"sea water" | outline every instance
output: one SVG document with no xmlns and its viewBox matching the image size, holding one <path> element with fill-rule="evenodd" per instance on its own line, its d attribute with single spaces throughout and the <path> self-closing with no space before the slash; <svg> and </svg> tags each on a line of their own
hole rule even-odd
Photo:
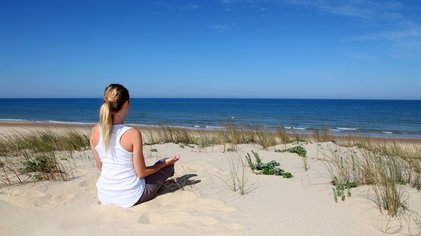
<svg viewBox="0 0 421 236">
<path fill-rule="evenodd" d="M 206 99 L 132 98 L 129 115 L 125 122 L 129 124 L 151 126 L 166 125 L 196 129 L 219 129 L 225 125 L 230 124 L 245 126 L 260 126 L 272 130 L 283 128 L 290 132 L 308 133 L 322 129 L 335 134 L 342 135 L 352 134 L 382 137 L 413 138 L 421 138 L 421 100 L 361 100 L 307 99 Z M 89 99 L 76 98 L 74 99 L 0 99 L 0 121 L 19 121 L 65 123 L 73 123 L 91 125 L 97 123 L 102 99 L 89 98 Z"/>
</svg>

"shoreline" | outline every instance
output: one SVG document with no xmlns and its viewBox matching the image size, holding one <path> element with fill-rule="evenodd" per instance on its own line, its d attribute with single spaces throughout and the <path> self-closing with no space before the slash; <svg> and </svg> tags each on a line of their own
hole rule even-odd
<svg viewBox="0 0 421 236">
<path fill-rule="evenodd" d="M 58 128 L 74 128 L 83 131 L 88 131 L 97 123 L 82 123 L 60 122 L 46 122 L 16 121 L 0 121 L 0 129 L 4 137 L 4 129 L 19 129 L 21 130 L 27 128 L 33 129 L 43 128 L 41 129 Z M 339 135 L 333 132 L 329 132 L 325 133 L 323 131 L 318 134 L 325 135 L 328 139 L 339 140 L 345 140 L 350 139 L 354 140 L 365 139 L 369 139 L 373 141 L 380 141 L 406 143 L 421 144 L 421 138 L 384 137 L 380 137 L 364 135 L 360 134 L 348 134 Z M 200 129 L 191 127 L 187 127 L 159 125 L 152 125 L 126 124 L 129 126 L 136 128 L 140 130 L 153 131 L 159 130 L 163 128 L 180 129 L 185 129 L 193 133 L 197 133 L 214 134 L 224 130 L 222 129 Z M 292 138 L 298 136 L 307 139 L 311 139 L 315 137 L 315 133 L 292 132 L 284 129 L 287 135 L 288 135 Z M 276 131 L 266 131 L 272 133 L 276 133 Z"/>
<path fill-rule="evenodd" d="M 258 127 L 274 132 L 283 129 L 289 133 L 304 135 L 320 132 L 327 132 L 335 136 L 365 136 L 383 138 L 414 139 L 421 139 L 421 127 L 419 123 L 421 112 L 418 108 L 421 103 L 409 101 L 367 101 L 303 100 L 290 101 L 284 100 L 263 101 L 259 100 L 220 100 L 210 99 L 205 101 L 194 99 L 171 99 L 164 101 L 157 99 L 144 100 L 133 98 L 130 115 L 126 118 L 126 124 L 133 126 L 151 128 L 163 126 L 169 126 L 173 128 L 183 128 L 193 130 L 220 130 L 231 125 L 239 126 L 243 129 Z M 27 101 L 14 100 L 2 103 L 5 107 L 0 114 L 0 122 L 24 122 L 92 125 L 98 122 L 98 109 L 102 101 L 85 99 L 74 99 L 39 101 L 35 99 Z"/>
</svg>

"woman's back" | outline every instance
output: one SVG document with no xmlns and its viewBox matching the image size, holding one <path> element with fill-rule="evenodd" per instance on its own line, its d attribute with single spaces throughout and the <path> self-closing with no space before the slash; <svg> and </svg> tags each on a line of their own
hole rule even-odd
<svg viewBox="0 0 421 236">
<path fill-rule="evenodd" d="M 108 149 L 106 150 L 103 140 L 102 133 L 100 129 L 99 130 L 100 139 L 95 149 L 98 153 L 102 163 L 102 168 L 101 175 L 97 182 L 98 198 L 101 203 L 105 205 L 116 205 L 124 207 L 131 207 L 137 201 L 144 191 L 145 182 L 143 178 L 137 177 L 133 166 L 133 154 L 122 147 L 120 143 L 121 138 L 126 131 L 131 128 L 124 125 L 114 125 L 112 131 Z"/>
<path fill-rule="evenodd" d="M 104 91 L 104 101 L 100 109 L 100 124 L 93 127 L 90 139 L 90 146 L 93 152 L 93 156 L 98 169 L 101 173 L 96 185 L 97 186 L 98 200 L 105 205 L 115 205 L 123 207 L 130 207 L 150 200 L 157 196 L 158 191 L 164 184 L 167 179 L 174 175 L 174 163 L 180 159 L 180 155 L 176 155 L 172 157 L 160 160 L 152 166 L 146 166 L 143 154 L 143 147 L 141 133 L 137 130 L 124 125 L 124 121 L 130 110 L 130 98 L 128 90 L 120 84 L 109 84 Z"/>
</svg>

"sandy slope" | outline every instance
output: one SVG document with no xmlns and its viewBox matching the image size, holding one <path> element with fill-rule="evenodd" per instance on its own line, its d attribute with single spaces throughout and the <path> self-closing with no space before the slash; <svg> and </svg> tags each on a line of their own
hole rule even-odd
<svg viewBox="0 0 421 236">
<path fill-rule="evenodd" d="M 148 163 L 153 164 L 157 159 L 177 153 L 182 154 L 182 159 L 176 167 L 176 176 L 179 186 L 174 184 L 163 190 L 161 195 L 147 203 L 128 209 L 98 205 L 95 184 L 100 172 L 95 168 L 90 151 L 77 153 L 73 171 L 76 178 L 66 182 L 41 182 L 9 187 L 0 188 L 0 210 L 2 214 L 0 225 L 0 235 L 140 235 L 144 234 L 163 235 L 355 235 L 387 235 L 381 232 L 386 222 L 371 199 L 372 195 L 368 187 L 363 186 L 352 190 L 353 196 L 337 203 L 334 202 L 328 173 L 324 164 L 318 158 L 338 147 L 331 143 L 304 145 L 308 153 L 310 170 L 304 171 L 302 159 L 295 154 L 274 152 L 275 147 L 281 149 L 292 146 L 279 145 L 266 151 L 255 145 L 240 145 L 238 152 L 223 152 L 223 146 L 218 146 L 201 149 L 197 147 L 182 147 L 176 144 L 145 146 L 144 152 Z M 239 160 L 252 150 L 257 151 L 263 161 L 278 160 L 284 169 L 294 174 L 294 178 L 290 179 L 274 176 L 257 176 L 246 170 L 247 181 L 246 188 L 249 192 L 245 196 L 230 190 L 230 166 L 236 165 L 241 167 Z M 407 192 L 409 208 L 421 214 L 421 192 L 408 188 Z M 403 221 L 403 228 L 398 235 L 408 233 L 408 225 Z M 418 229 L 413 224 L 410 228 L 414 232 Z M 394 220 L 390 225 L 396 225 L 398 220 Z M 152 148 L 156 148 L 159 152 L 151 152 Z"/>
</svg>

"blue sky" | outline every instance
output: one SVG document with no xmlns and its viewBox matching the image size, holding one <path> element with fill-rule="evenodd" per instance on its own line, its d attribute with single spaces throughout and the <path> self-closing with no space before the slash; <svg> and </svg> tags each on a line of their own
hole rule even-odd
<svg viewBox="0 0 421 236">
<path fill-rule="evenodd" d="M 421 1 L 415 0 L 395 1 L 375 0 L 226 0 L 204 1 L 108 1 L 74 0 L 30 1 L 0 0 L 0 97 L 100 97 L 105 86 L 113 82 L 123 83 L 129 89 L 132 97 L 298 98 L 421 99 Z"/>
</svg>

